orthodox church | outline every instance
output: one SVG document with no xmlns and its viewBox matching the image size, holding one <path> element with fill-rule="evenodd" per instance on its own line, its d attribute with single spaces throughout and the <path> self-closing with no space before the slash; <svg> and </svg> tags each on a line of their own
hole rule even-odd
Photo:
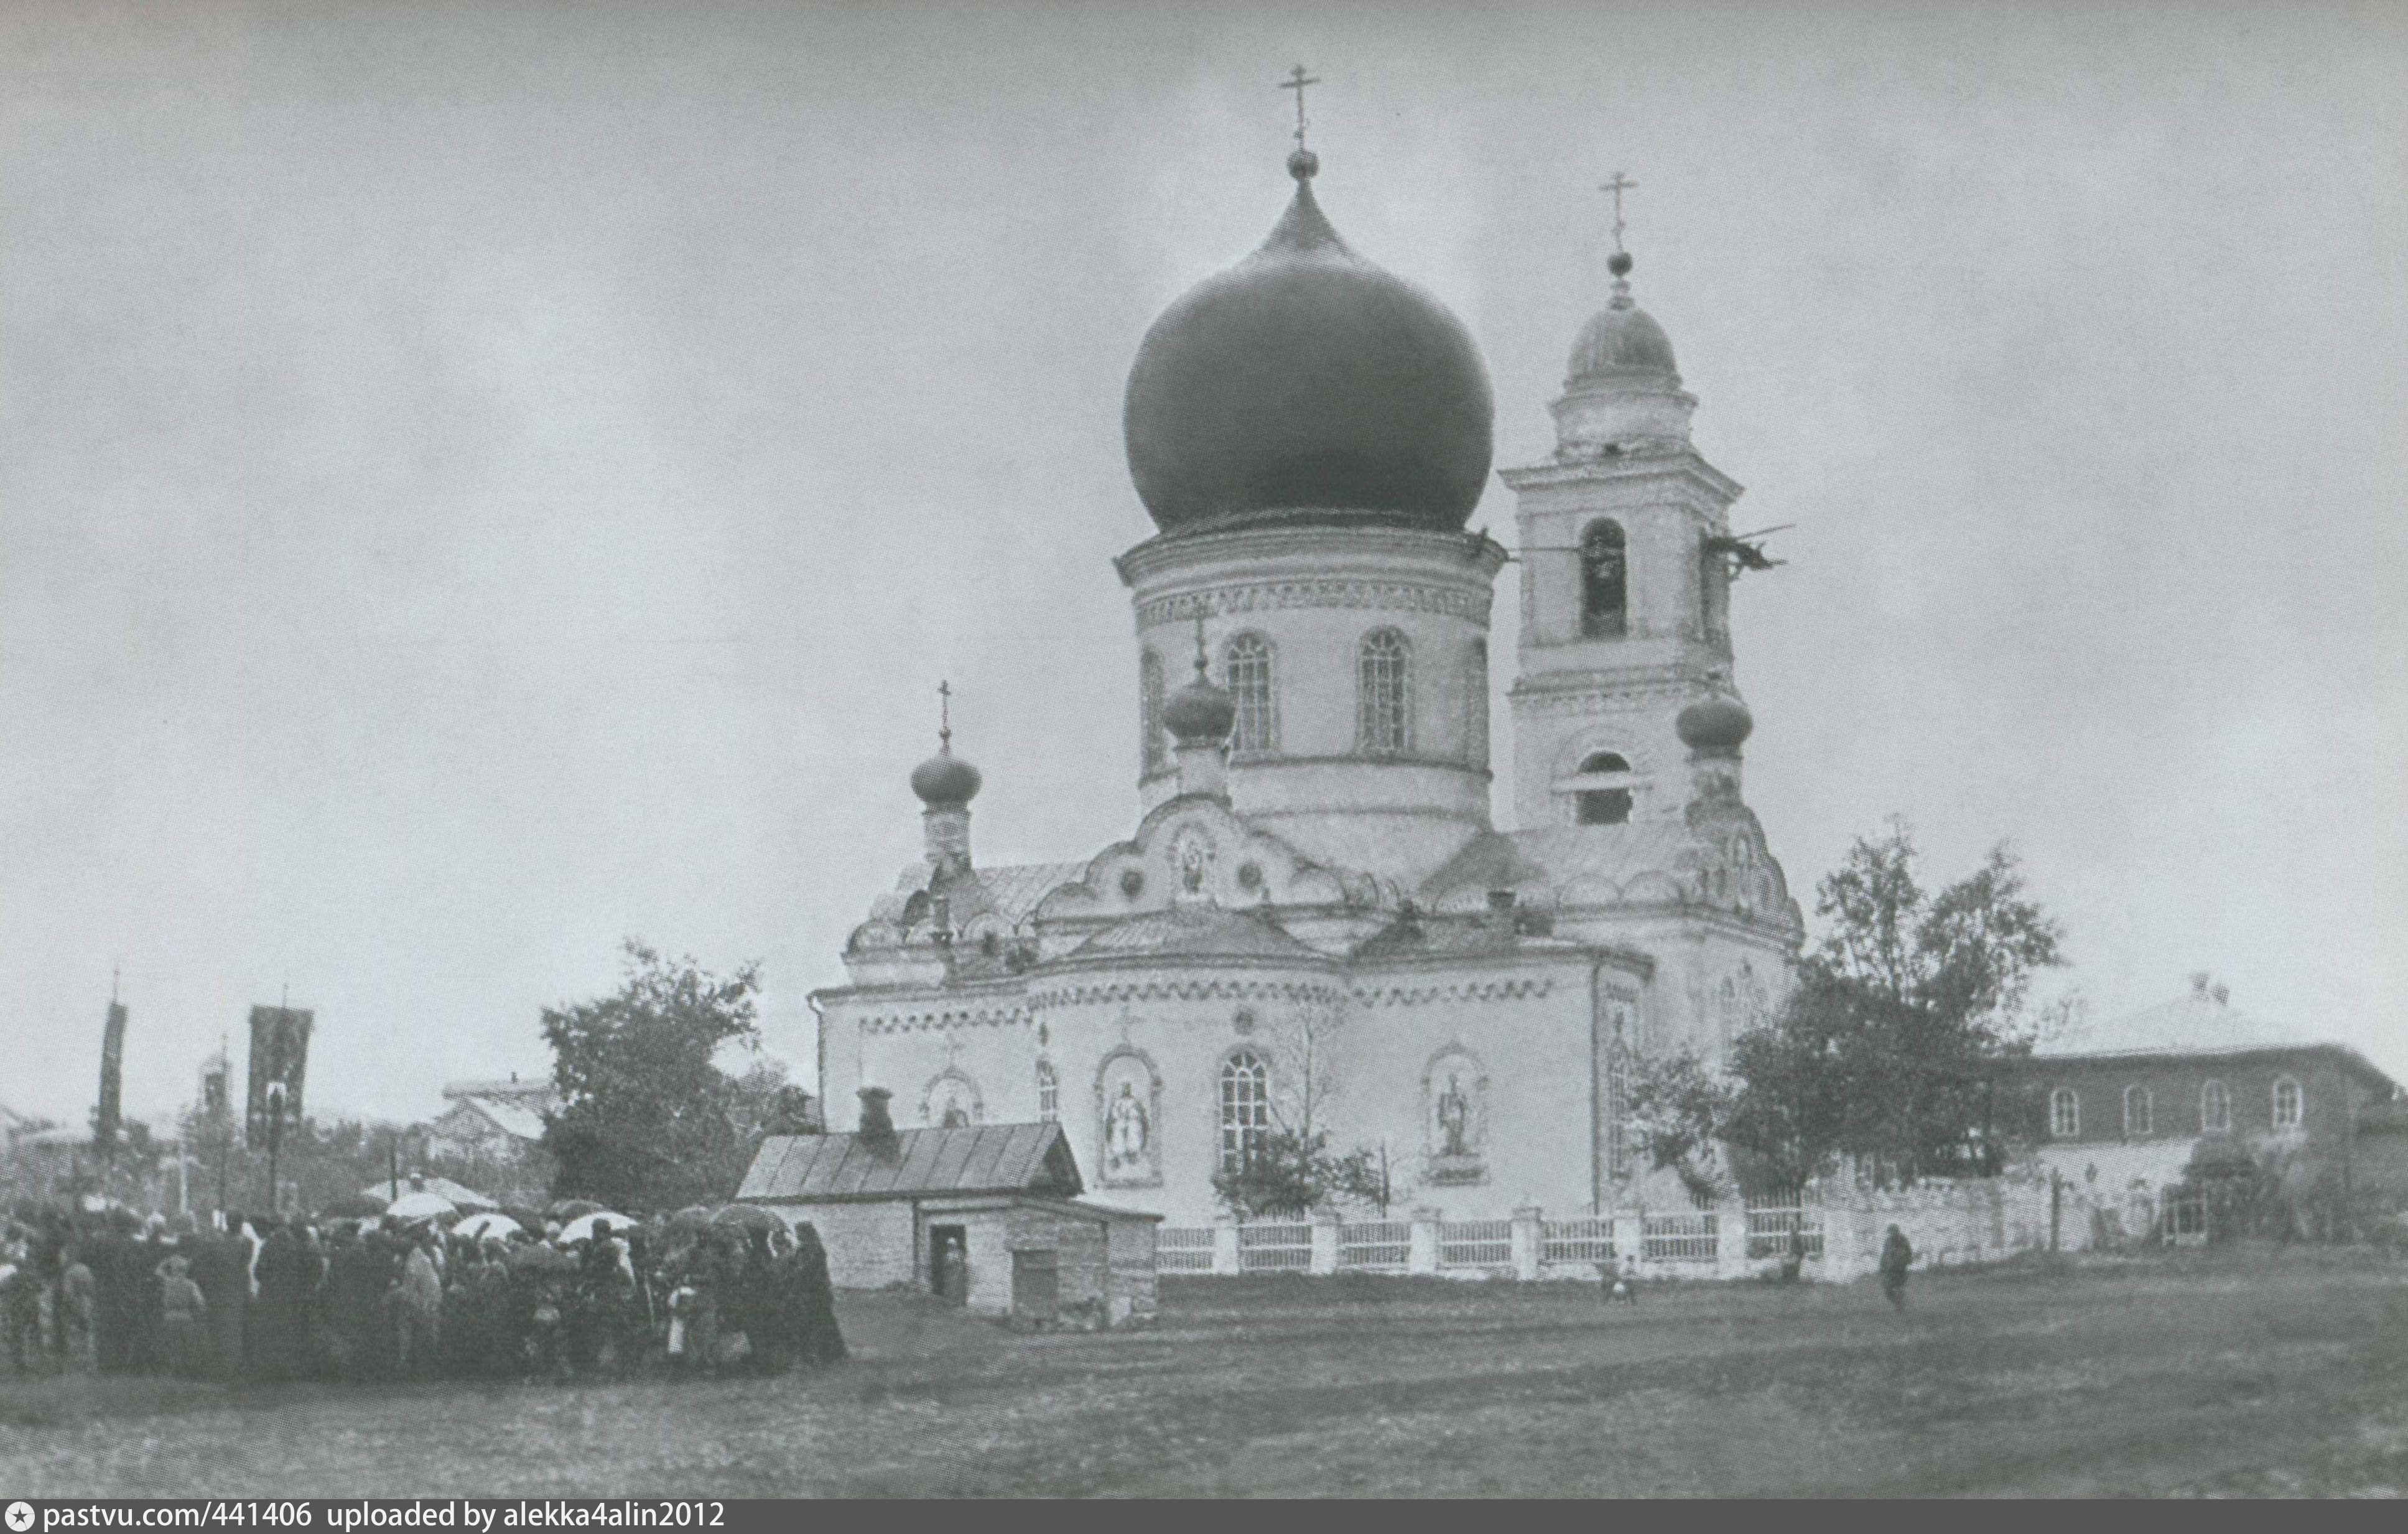
<svg viewBox="0 0 2408 1534">
<path fill-rule="evenodd" d="M 1611 299 L 1572 345 L 1550 460 L 1501 472 L 1517 499 L 1518 555 L 1464 526 L 1492 469 L 1492 395 L 1484 360 L 1465 326 L 1435 298 L 1354 252 L 1315 203 L 1316 155 L 1298 145 L 1293 199 L 1258 251 L 1176 300 L 1143 337 L 1125 388 L 1124 424 L 1130 477 L 1158 531 L 1115 562 L 1133 604 L 1138 818 L 1129 838 L 1067 863 L 986 867 L 974 857 L 970 821 L 982 777 L 949 738 L 910 778 L 924 808 L 925 853 L 849 938 L 846 985 L 819 992 L 821 1083 L 831 1104 L 861 1096 L 902 1127 L 1058 1121 L 1094 1193 L 1115 1204 L 1203 1225 L 1217 1210 L 1212 1179 L 1280 1126 L 1383 1154 L 1399 1204 L 1477 1220 L 1532 1204 L 1562 1216 L 1677 1200 L 1637 1160 L 1622 1101 L 1635 1056 L 1686 1048 L 1709 1059 L 1782 998 L 1802 920 L 1742 790 L 1742 749 L 1753 726 L 1731 676 L 1729 508 L 1741 490 L 1691 445 L 1691 410 L 1666 332 L 1630 298 L 1630 258 L 1616 248 Z M 1519 561 L 1521 620 L 1512 692 L 1511 831 L 1494 824 L 1488 635 L 1497 577 Z"/>
</svg>

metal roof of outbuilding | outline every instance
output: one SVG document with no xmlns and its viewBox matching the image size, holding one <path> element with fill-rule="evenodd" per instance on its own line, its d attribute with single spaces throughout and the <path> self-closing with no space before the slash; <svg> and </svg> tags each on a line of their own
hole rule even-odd
<svg viewBox="0 0 2408 1534">
<path fill-rule="evenodd" d="M 1033 1192 L 1059 1197 L 1073 1197 L 1084 1189 L 1068 1141 L 1058 1123 L 1033 1123 L 899 1131 L 893 1148 L 882 1154 L 862 1144 L 858 1133 L 776 1136 L 767 1138 L 736 1195 L 738 1199 L 768 1201 L 852 1200 L 984 1193 Z"/>
</svg>

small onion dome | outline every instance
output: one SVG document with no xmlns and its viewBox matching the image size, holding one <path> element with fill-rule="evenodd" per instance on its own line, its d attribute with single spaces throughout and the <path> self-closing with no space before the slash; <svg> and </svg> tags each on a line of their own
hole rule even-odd
<svg viewBox="0 0 2408 1534">
<path fill-rule="evenodd" d="M 1181 746 L 1217 744 L 1228 738 L 1234 726 L 1237 704 L 1232 695 L 1210 681 L 1199 663 L 1197 676 L 1167 699 L 1162 715 L 1164 725 Z"/>
<path fill-rule="evenodd" d="M 1570 356 L 1569 372 L 1570 384 L 1576 387 L 1584 381 L 1623 379 L 1634 374 L 1667 374 L 1677 381 L 1677 369 L 1671 344 L 1662 326 L 1630 299 L 1627 277 L 1632 263 L 1627 252 L 1617 252 L 1608 263 L 1615 276 L 1614 294 L 1608 307 L 1591 319 L 1581 333 Z"/>
<path fill-rule="evenodd" d="M 1127 381 L 1124 410 L 1127 463 L 1138 494 L 1163 534 L 1266 522 L 1296 525 L 1376 523 L 1459 532 L 1484 488 L 1491 462 L 1493 402 L 1486 369 L 1466 326 L 1436 298 L 1353 252 L 1328 222 L 1311 192 L 1318 159 L 1301 151 L 1288 161 L 1297 187 L 1289 208 L 1260 248 L 1236 266 L 1194 287 L 1157 318 L 1142 340 Z"/>
<path fill-rule="evenodd" d="M 980 790 L 982 780 L 977 768 L 967 760 L 951 754 L 949 744 L 920 765 L 910 774 L 910 786 L 915 795 L 931 808 L 965 808 Z"/>
<path fill-rule="evenodd" d="M 1753 731 L 1753 720 L 1748 709 L 1735 698 L 1718 695 L 1689 705 L 1677 716 L 1676 730 L 1681 739 L 1696 753 L 1713 754 L 1734 754 Z"/>
</svg>

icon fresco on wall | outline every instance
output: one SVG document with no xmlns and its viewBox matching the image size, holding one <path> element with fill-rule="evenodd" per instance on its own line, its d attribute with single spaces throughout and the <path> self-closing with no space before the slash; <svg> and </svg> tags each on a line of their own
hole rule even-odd
<svg viewBox="0 0 2408 1534">
<path fill-rule="evenodd" d="M 1136 1051 L 1119 1051 L 1107 1057 L 1098 1073 L 1097 1087 L 1100 1150 L 1095 1161 L 1106 1185 L 1152 1185 L 1161 1182 L 1158 1151 L 1159 1083 L 1150 1063 Z"/>
<path fill-rule="evenodd" d="M 1435 1183 L 1479 1183 L 1485 1179 L 1486 1099 L 1488 1083 L 1484 1068 L 1468 1048 L 1451 1044 L 1433 1057 L 1424 1076 L 1425 1115 L 1425 1145 L 1430 1181 Z"/>
<path fill-rule="evenodd" d="M 972 1126 L 981 1122 L 982 1115 L 980 1096 L 973 1082 L 959 1071 L 948 1070 L 931 1082 L 924 1098 L 922 1113 L 923 1122 L 930 1126 L 950 1128 Z"/>
</svg>

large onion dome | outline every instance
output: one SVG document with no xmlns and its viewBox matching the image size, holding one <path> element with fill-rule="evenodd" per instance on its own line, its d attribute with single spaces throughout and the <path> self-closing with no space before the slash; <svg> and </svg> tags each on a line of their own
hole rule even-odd
<svg viewBox="0 0 2408 1534">
<path fill-rule="evenodd" d="M 1320 210 L 1310 188 L 1318 159 L 1300 150 L 1288 162 L 1298 186 L 1289 208 L 1259 250 L 1235 266 L 1192 289 L 1159 316 L 1142 341 L 1125 390 L 1125 430 L 1129 469 L 1141 500 L 1165 534 L 1267 520 L 1319 523 L 1365 521 L 1459 531 L 1483 491 L 1491 462 L 1492 397 L 1484 366 L 1468 330 L 1440 301 L 1349 250 Z"/>
</svg>

